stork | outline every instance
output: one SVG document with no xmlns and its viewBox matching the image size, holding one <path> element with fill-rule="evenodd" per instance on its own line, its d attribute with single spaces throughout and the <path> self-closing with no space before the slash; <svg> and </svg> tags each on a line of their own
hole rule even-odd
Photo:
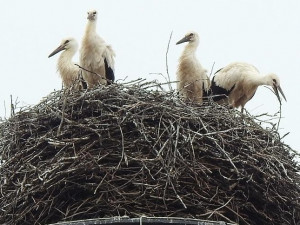
<svg viewBox="0 0 300 225">
<path fill-rule="evenodd" d="M 211 89 L 214 101 L 227 104 L 233 107 L 237 108 L 241 106 L 241 112 L 243 112 L 245 104 L 253 97 L 259 85 L 267 85 L 272 87 L 281 105 L 281 100 L 279 95 L 279 91 L 286 102 L 286 98 L 281 88 L 280 83 L 279 77 L 275 74 L 271 73 L 264 75 L 260 74 L 257 68 L 250 64 L 242 62 L 236 62 L 230 64 L 223 68 L 217 71 L 214 76 L 212 82 Z"/>
<path fill-rule="evenodd" d="M 49 58 L 62 51 L 63 51 L 59 57 L 57 65 L 57 68 L 59 72 L 63 82 L 64 87 L 69 88 L 74 86 L 76 89 L 80 89 L 85 84 L 80 84 L 79 82 L 75 82 L 79 80 L 79 68 L 72 61 L 73 56 L 74 56 L 78 49 L 78 45 L 77 41 L 73 38 L 66 38 L 61 41 L 61 44 L 47 57 Z"/>
<path fill-rule="evenodd" d="M 183 53 L 179 59 L 179 63 L 177 73 L 177 78 L 178 82 L 177 84 L 177 88 L 180 94 L 186 99 L 195 102 L 200 103 L 204 102 L 202 98 L 208 95 L 210 85 L 210 81 L 207 75 L 207 70 L 203 68 L 199 62 L 196 57 L 196 51 L 199 44 L 199 35 L 195 32 L 189 32 L 180 40 L 176 43 L 177 45 L 186 42 L 188 42 L 184 49 Z"/>
<path fill-rule="evenodd" d="M 114 60 L 115 54 L 111 46 L 106 43 L 96 32 L 97 14 L 98 14 L 96 10 L 93 10 L 88 12 L 87 20 L 88 20 L 80 51 L 80 65 L 88 71 L 83 70 L 83 77 L 87 82 L 87 83 L 90 88 L 95 86 L 99 84 L 111 84 L 115 80 L 114 71 Z"/>
</svg>

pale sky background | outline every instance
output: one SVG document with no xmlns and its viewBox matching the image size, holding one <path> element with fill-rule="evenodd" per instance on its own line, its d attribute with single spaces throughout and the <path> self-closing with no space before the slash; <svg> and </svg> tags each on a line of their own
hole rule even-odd
<svg viewBox="0 0 300 225">
<path fill-rule="evenodd" d="M 282 140 L 296 150 L 300 150 L 299 120 L 300 104 L 297 91 L 300 91 L 300 0 L 294 0 L 116 0 L 109 0 L 105 1 L 95 0 L 53 0 L 49 1 L 33 0 L 14 0 L 6 1 L 2 0 L 0 10 L 1 76 L 0 101 L 0 117 L 7 118 L 10 114 L 10 95 L 19 102 L 19 106 L 36 104 L 53 90 L 61 89 L 61 81 L 59 75 L 56 71 L 57 55 L 49 59 L 48 55 L 58 46 L 61 40 L 66 37 L 75 37 L 80 44 L 87 20 L 87 10 L 94 9 L 99 11 L 97 28 L 98 34 L 111 44 L 116 53 L 116 79 L 123 79 L 127 76 L 127 81 L 139 78 L 164 81 L 163 77 L 154 73 L 162 73 L 166 76 L 165 56 L 170 33 L 173 31 L 168 57 L 168 64 L 171 80 L 176 80 L 176 72 L 178 60 L 185 44 L 177 46 L 174 44 L 189 31 L 196 31 L 200 36 L 200 43 L 197 55 L 203 67 L 210 71 L 215 61 L 214 71 L 234 61 L 243 61 L 253 64 L 263 73 L 275 72 L 280 78 L 282 88 L 289 102 L 283 102 L 282 109 L 283 117 L 280 126 L 281 135 L 291 132 Z M 279 104 L 275 95 L 268 88 L 260 87 L 252 100 L 245 107 L 252 115 L 264 113 L 275 114 L 279 109 Z M 73 61 L 78 62 L 78 53 Z"/>
</svg>

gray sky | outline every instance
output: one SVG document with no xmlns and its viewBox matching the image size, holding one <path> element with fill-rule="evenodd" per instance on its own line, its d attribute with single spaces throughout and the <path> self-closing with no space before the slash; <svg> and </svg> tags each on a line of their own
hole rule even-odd
<svg viewBox="0 0 300 225">
<path fill-rule="evenodd" d="M 86 12 L 91 9 L 95 9 L 99 12 L 97 28 L 98 34 L 111 44 L 116 53 L 116 79 L 124 79 L 126 76 L 128 81 L 141 77 L 150 80 L 156 79 L 164 82 L 164 77 L 154 73 L 162 73 L 166 76 L 165 55 L 170 32 L 173 31 L 168 57 L 169 72 L 172 80 L 176 79 L 176 71 L 178 59 L 185 44 L 177 46 L 174 44 L 189 31 L 196 31 L 200 36 L 200 43 L 197 54 L 202 66 L 209 71 L 215 61 L 214 71 L 234 61 L 243 61 L 253 64 L 263 73 L 275 72 L 281 79 L 281 85 L 287 98 L 288 102 L 283 102 L 282 109 L 283 118 L 280 126 L 280 134 L 291 133 L 282 140 L 294 149 L 299 150 L 300 101 L 297 92 L 300 88 L 299 64 L 300 54 L 300 0 L 221 0 L 111 0 L 107 1 L 93 0 L 53 0 L 49 1 L 31 0 L 12 0 L 1 2 L 0 15 L 1 68 L 0 117 L 8 117 L 11 109 L 3 104 L 8 105 L 11 95 L 20 102 L 19 105 L 35 105 L 52 91 L 61 88 L 61 81 L 56 70 L 57 55 L 49 59 L 47 57 L 59 44 L 64 37 L 75 37 L 80 44 L 86 23 Z M 279 102 L 268 88 L 260 87 L 252 100 L 246 105 L 246 109 L 252 114 L 259 114 L 264 113 L 275 114 L 279 109 Z M 74 60 L 78 61 L 78 53 Z"/>
</svg>

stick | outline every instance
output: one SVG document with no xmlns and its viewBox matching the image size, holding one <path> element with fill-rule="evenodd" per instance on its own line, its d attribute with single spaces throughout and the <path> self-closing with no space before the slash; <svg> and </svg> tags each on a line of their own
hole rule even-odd
<svg viewBox="0 0 300 225">
<path fill-rule="evenodd" d="M 11 101 L 11 116 L 14 116 L 15 114 L 15 109 L 12 98 L 12 95 L 10 95 Z"/>
<path fill-rule="evenodd" d="M 167 47 L 166 56 L 166 70 L 168 77 L 169 87 L 170 91 L 172 91 L 172 87 L 170 83 L 171 82 L 168 68 L 168 55 L 170 43 L 172 37 L 173 31 L 170 33 L 170 35 Z"/>
<path fill-rule="evenodd" d="M 67 91 L 68 93 L 68 89 L 67 88 L 64 92 L 64 97 L 62 109 L 61 120 L 57 131 L 57 135 L 58 137 L 61 131 L 62 126 L 64 121 L 65 115 L 65 109 L 67 100 L 66 93 Z"/>
<path fill-rule="evenodd" d="M 210 79 L 214 68 L 215 62 L 213 62 L 213 65 L 212 65 L 209 77 Z"/>
<path fill-rule="evenodd" d="M 221 209 L 227 205 L 229 204 L 229 203 L 233 198 L 232 196 L 225 204 L 219 207 L 212 212 L 208 217 L 208 219 L 217 211 Z"/>
<path fill-rule="evenodd" d="M 112 83 L 112 80 L 110 80 L 106 78 L 105 78 L 99 74 L 95 72 L 89 70 L 77 64 L 73 64 L 79 67 L 81 69 L 88 72 L 93 74 L 99 76 L 100 78 Z"/>
</svg>

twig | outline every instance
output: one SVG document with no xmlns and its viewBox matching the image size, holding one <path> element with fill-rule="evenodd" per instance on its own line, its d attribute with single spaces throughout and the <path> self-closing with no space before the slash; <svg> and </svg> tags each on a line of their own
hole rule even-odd
<svg viewBox="0 0 300 225">
<path fill-rule="evenodd" d="M 169 48 L 173 32 L 173 30 L 170 34 L 170 35 L 167 47 L 166 56 L 166 70 L 168 78 L 169 86 L 169 90 L 172 91 L 171 81 L 170 78 L 168 66 L 168 56 Z"/>
<path fill-rule="evenodd" d="M 232 196 L 225 204 L 219 207 L 212 212 L 208 217 L 209 218 L 216 212 L 224 207 L 228 205 L 233 198 Z"/>
<path fill-rule="evenodd" d="M 213 64 L 214 65 L 212 65 L 210 73 L 209 78 L 211 78 L 211 74 L 212 75 L 215 63 L 214 61 Z"/>
<path fill-rule="evenodd" d="M 278 119 L 276 131 L 278 132 L 281 120 L 282 116 L 282 104 L 280 104 L 279 109 L 279 118 Z"/>
<path fill-rule="evenodd" d="M 84 67 L 81 66 L 77 64 L 73 64 L 79 67 L 81 69 L 88 72 L 98 76 L 103 79 L 106 79 L 104 78 L 100 75 L 97 73 L 84 68 Z"/>
<path fill-rule="evenodd" d="M 10 95 L 11 105 L 11 116 L 14 116 L 15 114 L 15 108 L 13 102 L 12 95 Z"/>
<path fill-rule="evenodd" d="M 3 105 L 4 109 L 4 118 L 6 118 L 7 114 L 6 103 L 4 99 L 4 107 Z"/>
<path fill-rule="evenodd" d="M 207 138 L 213 141 L 214 141 L 214 142 L 218 148 L 218 149 L 222 151 L 222 152 L 227 158 L 235 170 L 238 175 L 239 173 L 239 172 L 232 160 L 224 149 L 217 143 L 215 139 L 209 136 Z"/>
<path fill-rule="evenodd" d="M 106 78 L 95 72 L 89 70 L 77 64 L 73 64 L 79 67 L 81 69 L 87 72 L 91 73 L 100 77 L 100 78 L 109 82 L 111 82 L 113 81 Z"/>
<path fill-rule="evenodd" d="M 61 120 L 57 131 L 57 136 L 60 134 L 62 126 L 64 121 L 65 115 L 65 111 L 67 99 L 67 95 L 66 97 L 67 93 L 68 95 L 69 89 L 65 89 L 64 92 L 64 98 L 61 112 L 62 112 L 61 116 Z"/>
</svg>

